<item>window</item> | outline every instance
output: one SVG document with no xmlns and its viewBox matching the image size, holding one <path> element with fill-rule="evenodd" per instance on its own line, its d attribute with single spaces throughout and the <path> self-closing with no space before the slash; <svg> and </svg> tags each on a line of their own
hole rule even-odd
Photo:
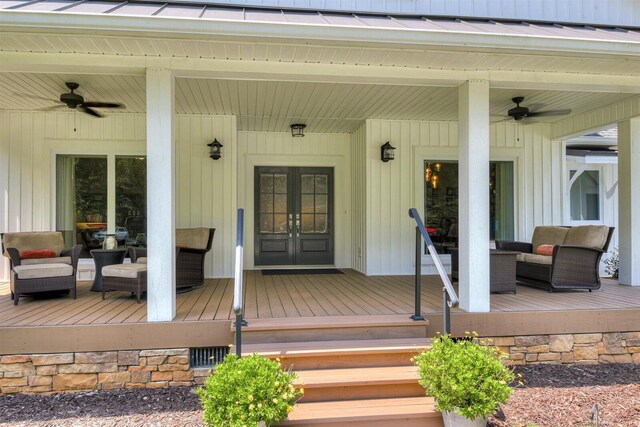
<svg viewBox="0 0 640 427">
<path fill-rule="evenodd" d="M 570 179 L 573 180 L 570 191 L 570 217 L 572 221 L 600 221 L 600 178 L 599 171 L 595 170 L 588 170 L 582 171 L 574 180 L 577 170 L 570 170 Z"/>
<path fill-rule="evenodd" d="M 445 161 L 429 160 L 424 162 L 424 208 L 425 224 L 437 250 L 441 254 L 449 253 L 450 249 L 458 246 L 458 163 L 454 161 Z M 490 197 L 490 240 L 512 240 L 514 236 L 514 197 L 513 162 L 503 161 L 490 163 L 490 174 L 488 178 L 487 187 Z"/>
<path fill-rule="evenodd" d="M 138 245 L 146 243 L 146 161 L 144 157 L 108 156 L 90 156 L 58 155 L 56 159 L 56 230 L 63 232 L 67 248 L 79 243 L 83 246 L 81 257 L 90 257 L 89 250 L 101 248 L 109 227 L 114 230 L 116 239 L 120 245 Z M 115 177 L 109 177 L 109 171 L 111 162 L 115 162 Z M 108 213 L 115 211 L 115 217 L 110 218 Z M 114 201 L 110 200 L 110 193 L 115 195 Z M 115 188 L 108 188 L 115 184 Z"/>
</svg>

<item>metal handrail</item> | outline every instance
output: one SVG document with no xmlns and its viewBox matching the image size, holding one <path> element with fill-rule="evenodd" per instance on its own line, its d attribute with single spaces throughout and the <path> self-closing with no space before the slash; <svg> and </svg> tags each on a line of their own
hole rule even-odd
<svg viewBox="0 0 640 427">
<path fill-rule="evenodd" d="M 416 253 L 415 268 L 416 272 L 415 277 L 415 313 L 411 317 L 415 320 L 421 320 L 425 319 L 421 315 L 420 305 L 421 283 L 421 240 L 424 240 L 425 244 L 443 283 L 443 333 L 447 335 L 450 331 L 450 308 L 458 306 L 459 299 L 429 235 L 416 208 L 411 208 L 408 215 L 416 221 Z"/>
<path fill-rule="evenodd" d="M 235 325 L 236 331 L 236 337 L 235 344 L 237 357 L 241 357 L 242 331 L 242 326 L 249 325 L 243 317 L 244 312 L 243 301 L 243 252 L 244 218 L 244 208 L 239 208 L 237 212 L 237 234 L 235 260 L 234 289 L 234 298 L 233 307 L 236 317 Z"/>
</svg>

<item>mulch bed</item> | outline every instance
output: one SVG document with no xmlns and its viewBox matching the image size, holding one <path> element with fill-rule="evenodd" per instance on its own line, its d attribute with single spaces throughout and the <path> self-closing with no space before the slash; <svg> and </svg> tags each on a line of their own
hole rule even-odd
<svg viewBox="0 0 640 427">
<path fill-rule="evenodd" d="M 599 426 L 640 426 L 640 367 L 634 365 L 612 364 L 586 366 L 534 365 L 519 367 L 516 371 L 522 374 L 525 385 L 516 389 L 509 401 L 496 416 L 491 419 L 489 425 L 496 427 L 523 427 L 529 425 L 561 427 L 568 426 L 595 426 L 594 407 L 598 410 Z M 142 389 L 66 394 L 49 396 L 8 395 L 0 397 L 0 425 L 13 427 L 76 426 L 171 426 L 191 427 L 203 426 L 202 417 L 198 399 L 191 388 L 174 388 L 154 390 Z"/>
</svg>

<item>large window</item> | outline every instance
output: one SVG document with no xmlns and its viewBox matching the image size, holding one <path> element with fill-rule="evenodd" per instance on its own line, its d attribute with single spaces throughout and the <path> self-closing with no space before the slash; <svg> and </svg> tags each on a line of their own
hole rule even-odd
<svg viewBox="0 0 640 427">
<path fill-rule="evenodd" d="M 595 170 L 586 170 L 581 172 L 578 177 L 574 179 L 577 172 L 576 170 L 570 170 L 570 177 L 573 181 L 570 191 L 570 215 L 572 221 L 600 221 L 600 178 L 599 171 Z"/>
<path fill-rule="evenodd" d="M 450 249 L 458 246 L 458 196 L 459 192 L 458 177 L 458 163 L 454 161 L 445 161 L 429 160 L 424 162 L 424 213 L 426 226 L 435 246 L 439 253 L 444 254 L 448 253 Z M 490 198 L 490 240 L 511 240 L 514 236 L 514 205 L 513 162 L 490 162 L 490 174 L 487 181 L 487 188 Z"/>
<path fill-rule="evenodd" d="M 65 242 L 68 247 L 78 244 L 83 246 L 81 257 L 89 257 L 91 249 L 101 248 L 107 232 L 111 229 L 120 245 L 140 245 L 146 243 L 146 162 L 144 157 L 92 156 L 58 155 L 56 159 L 56 228 L 64 234 Z M 115 176 L 110 176 L 110 171 L 115 170 Z M 109 212 L 116 212 L 111 218 Z"/>
</svg>

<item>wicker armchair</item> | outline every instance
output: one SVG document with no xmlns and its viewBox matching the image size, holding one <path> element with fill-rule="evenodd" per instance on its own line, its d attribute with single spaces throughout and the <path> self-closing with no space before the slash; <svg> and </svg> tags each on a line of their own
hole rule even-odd
<svg viewBox="0 0 640 427">
<path fill-rule="evenodd" d="M 10 259 L 11 267 L 11 280 L 10 285 L 11 295 L 14 305 L 18 305 L 20 296 L 53 291 L 66 291 L 71 293 L 72 297 L 76 300 L 76 276 L 78 260 L 82 246 L 77 245 L 68 250 L 64 250 L 64 240 L 61 232 L 17 232 L 1 234 L 3 254 Z M 44 258 L 26 258 L 25 252 L 44 251 L 51 251 L 53 256 Z"/>
<path fill-rule="evenodd" d="M 203 228 L 182 228 L 176 230 L 176 244 L 179 249 L 176 261 L 176 290 L 187 290 L 195 286 L 199 286 L 204 284 L 204 266 L 206 254 L 211 250 L 215 229 Z M 130 254 L 132 262 L 146 262 L 146 259 L 139 260 L 147 257 L 147 252 L 145 248 L 131 248 Z"/>
<path fill-rule="evenodd" d="M 556 290 L 566 290 L 585 289 L 591 291 L 600 288 L 601 284 L 599 271 L 602 254 L 607 251 L 614 230 L 613 226 L 590 226 L 564 227 L 544 226 L 536 227 L 531 242 L 496 241 L 496 249 L 520 252 L 517 259 L 516 268 L 516 278 L 519 282 L 544 288 L 552 292 Z M 550 256 L 538 254 L 537 252 L 541 245 L 553 245 L 553 250 Z"/>
</svg>

